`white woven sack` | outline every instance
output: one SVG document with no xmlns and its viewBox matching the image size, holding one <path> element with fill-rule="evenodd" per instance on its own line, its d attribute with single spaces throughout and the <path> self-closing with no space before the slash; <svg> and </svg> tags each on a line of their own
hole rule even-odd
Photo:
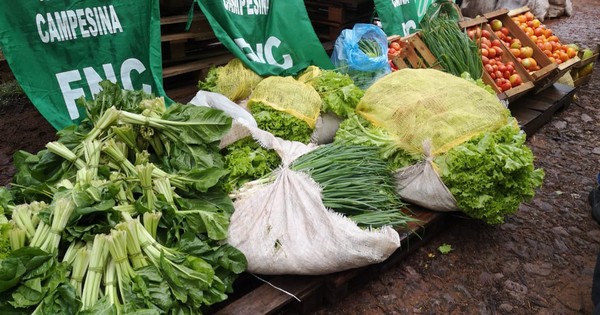
<svg viewBox="0 0 600 315">
<path fill-rule="evenodd" d="M 351 220 L 326 208 L 322 203 L 320 186 L 306 174 L 290 170 L 288 165 L 299 156 L 316 148 L 297 142 L 285 141 L 259 129 L 247 127 L 255 139 L 265 147 L 275 149 L 282 156 L 282 165 L 276 173 L 276 179 L 270 183 L 256 185 L 244 191 L 234 203 L 235 211 L 231 218 L 228 234 L 228 243 L 241 251 L 247 258 L 249 272 L 272 275 L 282 274 L 321 275 L 364 266 L 385 260 L 401 245 L 398 233 L 390 227 L 385 227 L 375 230 L 365 230 L 360 228 Z"/>
<path fill-rule="evenodd" d="M 402 199 L 416 205 L 421 206 L 430 210 L 445 212 L 454 211 L 458 211 L 457 203 L 455 199 L 434 168 L 433 164 L 433 158 L 430 154 L 430 143 L 424 143 L 425 160 L 420 163 L 399 169 L 393 174 L 396 182 L 396 190 Z"/>
</svg>

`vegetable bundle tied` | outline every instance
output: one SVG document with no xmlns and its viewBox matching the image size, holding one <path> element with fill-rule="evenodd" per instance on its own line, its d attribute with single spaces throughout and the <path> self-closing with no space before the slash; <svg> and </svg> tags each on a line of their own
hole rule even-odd
<svg viewBox="0 0 600 315">
<path fill-rule="evenodd" d="M 403 205 L 395 191 L 390 171 L 387 164 L 379 157 L 378 149 L 374 147 L 355 146 L 339 143 L 324 145 L 300 157 L 291 164 L 290 169 L 305 172 L 322 187 L 323 203 L 326 207 L 347 216 L 358 224 L 364 226 L 403 225 L 411 221 L 411 217 L 401 211 Z"/>
<path fill-rule="evenodd" d="M 459 77 L 466 71 L 472 78 L 477 79 L 481 78 L 483 74 L 483 65 L 480 56 L 479 49 L 476 42 L 472 41 L 458 26 L 457 22 L 453 19 L 442 16 L 432 18 L 425 23 L 421 35 L 423 40 L 432 53 L 438 60 L 445 71 Z"/>
</svg>

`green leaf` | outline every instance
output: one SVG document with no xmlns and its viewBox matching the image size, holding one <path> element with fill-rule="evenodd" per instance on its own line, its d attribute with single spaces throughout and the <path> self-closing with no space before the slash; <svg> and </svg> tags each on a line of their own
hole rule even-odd
<svg viewBox="0 0 600 315">
<path fill-rule="evenodd" d="M 447 254 L 451 251 L 453 250 L 451 245 L 445 243 L 438 247 L 438 251 L 442 254 Z"/>
<path fill-rule="evenodd" d="M 232 118 L 222 111 L 206 107 L 200 106 L 185 105 L 177 103 L 173 103 L 167 110 L 161 118 L 167 120 L 185 123 L 179 126 L 172 128 L 173 133 L 169 136 L 174 143 L 181 142 L 191 144 L 200 144 L 216 142 L 220 140 L 231 127 Z"/>
<path fill-rule="evenodd" d="M 313 130 L 306 122 L 292 115 L 275 109 L 259 102 L 255 102 L 249 105 L 250 110 L 257 123 L 258 127 L 263 130 L 267 131 L 280 138 L 291 141 L 296 141 L 304 143 L 309 143 Z"/>
</svg>

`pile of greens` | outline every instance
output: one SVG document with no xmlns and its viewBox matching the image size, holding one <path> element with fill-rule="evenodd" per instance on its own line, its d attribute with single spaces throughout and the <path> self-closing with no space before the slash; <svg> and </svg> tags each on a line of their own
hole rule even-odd
<svg viewBox="0 0 600 315">
<path fill-rule="evenodd" d="M 251 137 L 247 137 L 233 143 L 224 149 L 225 168 L 230 171 L 224 180 L 224 188 L 226 192 L 233 192 L 247 182 L 261 178 L 269 174 L 280 165 L 281 159 L 277 153 L 273 150 L 269 150 L 262 147 Z"/>
<path fill-rule="evenodd" d="M 272 107 L 263 104 L 259 102 L 256 102 L 249 105 L 250 111 L 257 123 L 258 128 L 267 131 L 276 136 L 286 140 L 306 143 L 310 142 L 313 129 L 304 121 L 291 114 L 277 110 Z"/>
<path fill-rule="evenodd" d="M 334 143 L 348 143 L 353 145 L 357 145 L 371 147 L 377 147 L 382 159 L 387 162 L 391 170 L 395 170 L 416 163 L 421 157 L 413 157 L 404 150 L 398 147 L 394 138 L 386 131 L 382 128 L 375 127 L 369 121 L 358 115 L 353 114 L 341 123 L 339 128 L 336 133 Z"/>
<path fill-rule="evenodd" d="M 321 70 L 319 74 L 307 83 L 312 85 L 319 94 L 322 100 L 321 112 L 332 112 L 342 118 L 346 118 L 355 112 L 356 106 L 364 94 L 363 90 L 356 86 L 350 76 L 333 70 Z"/>
<path fill-rule="evenodd" d="M 162 100 L 140 92 L 124 91 L 110 82 L 101 82 L 102 90 L 93 101 L 80 101 L 87 111 L 87 118 L 79 125 L 60 131 L 58 141 L 48 143 L 45 149 L 35 154 L 19 151 L 14 158 L 17 173 L 10 187 L 0 189 L 0 230 L 9 240 L 0 244 L 2 280 L 0 284 L 0 314 L 117 314 L 124 313 L 149 314 L 199 314 L 212 304 L 225 300 L 237 275 L 246 269 L 246 260 L 242 253 L 225 243 L 230 216 L 233 211 L 232 202 L 218 184 L 227 172 L 217 144 L 231 126 L 231 118 L 219 110 L 173 103 L 168 109 Z"/>
<path fill-rule="evenodd" d="M 457 201 L 458 208 L 466 214 L 474 218 L 481 219 L 490 224 L 504 223 L 504 217 L 517 211 L 521 202 L 530 200 L 534 196 L 536 188 L 540 187 L 543 181 L 544 174 L 543 170 L 534 168 L 534 157 L 531 151 L 525 144 L 526 136 L 518 127 L 512 119 L 507 125 L 495 132 L 487 132 L 467 142 L 453 148 L 445 155 L 437 158 L 435 162 L 440 168 L 440 175 L 443 182 L 449 189 Z"/>
<path fill-rule="evenodd" d="M 322 187 L 322 202 L 328 208 L 345 215 L 361 226 L 374 227 L 380 227 L 386 225 L 403 225 L 414 220 L 409 216 L 401 211 L 403 204 L 396 193 L 390 169 L 387 164 L 379 156 L 379 149 L 372 147 L 351 145 L 344 143 L 334 143 L 321 146 L 317 149 L 303 155 L 293 162 L 290 169 L 307 173 L 310 177 Z"/>
</svg>

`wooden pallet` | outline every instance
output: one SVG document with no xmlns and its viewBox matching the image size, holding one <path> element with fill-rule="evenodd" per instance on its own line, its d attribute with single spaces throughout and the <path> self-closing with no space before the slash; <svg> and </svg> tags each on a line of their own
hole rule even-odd
<svg viewBox="0 0 600 315">
<path fill-rule="evenodd" d="M 382 263 L 323 276 L 284 276 L 264 277 L 269 283 L 262 282 L 250 275 L 245 275 L 240 282 L 236 290 L 242 290 L 241 294 L 234 294 L 226 301 L 213 307 L 209 313 L 218 315 L 239 314 L 309 314 L 325 303 L 331 303 L 339 300 L 345 296 L 352 290 L 362 285 L 367 281 L 374 278 L 383 271 L 395 266 L 421 245 L 428 241 L 443 228 L 448 214 L 421 209 L 413 209 L 413 216 L 421 221 L 417 224 L 411 224 L 408 230 L 399 230 L 401 241 L 401 246 L 395 253 Z M 280 290 L 285 290 L 288 294 Z"/>
<path fill-rule="evenodd" d="M 431 52 L 421 38 L 420 32 L 418 32 L 404 37 L 402 37 L 395 35 L 388 37 L 388 43 L 394 42 L 398 42 L 402 48 L 400 52 L 393 56 L 388 56 L 398 69 L 409 68 L 415 69 L 424 68 L 442 69 L 435 56 Z"/>
<path fill-rule="evenodd" d="M 323 41 L 335 41 L 343 29 L 351 28 L 357 23 L 370 23 L 373 14 L 374 6 L 373 0 L 334 0 L 324 1 L 304 0 L 309 18 L 318 37 Z"/>
<path fill-rule="evenodd" d="M 550 121 L 556 112 L 568 106 L 572 102 L 576 89 L 560 83 L 554 83 L 552 86 L 547 88 L 541 93 L 527 95 L 508 106 L 512 114 L 518 121 L 522 128 L 528 136 L 533 135 L 537 130 Z"/>
</svg>

